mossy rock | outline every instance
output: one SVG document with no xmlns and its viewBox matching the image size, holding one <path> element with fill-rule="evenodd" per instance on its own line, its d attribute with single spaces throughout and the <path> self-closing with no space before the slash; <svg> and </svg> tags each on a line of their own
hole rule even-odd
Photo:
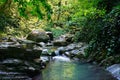
<svg viewBox="0 0 120 80">
<path fill-rule="evenodd" d="M 46 33 L 45 31 L 41 30 L 33 30 L 33 31 L 29 33 L 27 39 L 30 40 L 37 42 L 45 42 L 45 43 L 49 41 L 50 38 L 49 37 Z"/>
</svg>

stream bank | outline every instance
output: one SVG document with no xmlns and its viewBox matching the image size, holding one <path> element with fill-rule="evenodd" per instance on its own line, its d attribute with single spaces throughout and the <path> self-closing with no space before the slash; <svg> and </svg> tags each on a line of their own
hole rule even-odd
<svg viewBox="0 0 120 80">
<path fill-rule="evenodd" d="M 10 79 L 17 80 L 15 79 L 30 80 L 32 79 L 37 80 L 77 80 L 81 79 L 84 80 L 88 80 L 88 78 L 91 80 L 116 80 L 110 73 L 99 67 L 92 64 L 88 64 L 84 58 L 84 50 L 87 46 L 87 44 L 81 42 L 77 43 L 73 43 L 72 39 L 74 35 L 68 36 L 68 34 L 60 36 L 59 38 L 55 39 L 53 39 L 53 37 L 52 33 L 49 32 L 49 34 L 45 32 L 40 33 L 39 31 L 36 32 L 30 33 L 30 37 L 32 35 L 36 35 L 31 38 L 31 37 L 28 39 L 34 39 L 33 41 L 24 39 L 17 39 L 12 37 L 8 39 L 4 39 L 1 43 L 0 41 L 0 54 L 3 56 L 0 56 L 0 65 L 1 63 L 0 69 L 0 73 L 1 79 Z M 79 77 L 79 75 L 80 74 L 83 76 Z M 54 74 L 56 77 L 53 78 Z M 84 63 L 79 63 L 82 61 Z M 67 74 L 71 74 L 69 75 L 67 77 Z M 101 79 L 101 76 L 105 76 L 103 77 Z M 60 72 L 60 73 L 58 72 L 59 70 Z M 46 37 L 43 36 L 45 35 Z M 78 62 L 73 62 L 76 61 Z M 41 39 L 42 37 L 42 41 Z"/>
</svg>

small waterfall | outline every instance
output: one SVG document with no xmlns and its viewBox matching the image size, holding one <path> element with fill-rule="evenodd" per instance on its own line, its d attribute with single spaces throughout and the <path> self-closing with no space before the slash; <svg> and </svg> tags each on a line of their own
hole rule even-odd
<svg viewBox="0 0 120 80">
<path fill-rule="evenodd" d="M 54 59 L 52 60 L 57 61 L 61 61 L 70 62 L 70 59 L 68 57 L 64 56 L 56 56 L 52 58 Z"/>
<path fill-rule="evenodd" d="M 70 62 L 70 59 L 63 54 L 60 53 L 60 51 L 64 50 L 64 47 L 59 47 L 55 52 L 56 56 L 53 57 L 53 60 L 56 61 L 61 61 Z"/>
</svg>

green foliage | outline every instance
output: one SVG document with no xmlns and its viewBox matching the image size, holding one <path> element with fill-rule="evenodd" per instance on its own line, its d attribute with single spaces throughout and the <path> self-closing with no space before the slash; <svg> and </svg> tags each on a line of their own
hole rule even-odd
<svg viewBox="0 0 120 80">
<path fill-rule="evenodd" d="M 0 30 L 3 31 L 7 26 L 17 28 L 19 27 L 19 22 L 18 24 L 19 20 L 20 19 L 14 18 L 13 18 L 2 13 L 0 13 Z"/>
<path fill-rule="evenodd" d="M 16 36 L 25 36 L 27 32 L 29 32 L 31 27 L 27 27 L 31 24 L 29 23 L 27 23 L 23 21 L 24 27 L 23 29 L 23 25 L 19 23 L 23 20 L 24 17 L 29 20 L 32 18 L 30 17 L 36 17 L 40 19 L 49 20 L 50 20 L 52 12 L 51 6 L 49 5 L 47 0 L 0 0 L 0 30 L 3 31 L 7 31 L 6 35 L 7 34 L 11 34 L 13 37 L 13 35 Z M 32 23 L 36 22 L 37 24 L 37 21 L 35 21 Z M 34 24 L 31 26 L 35 26 Z M 12 28 L 13 27 L 15 28 Z"/>
<path fill-rule="evenodd" d="M 27 18 L 29 17 L 28 14 L 33 14 L 31 15 L 36 16 L 40 19 L 42 19 L 46 16 L 43 15 L 46 15 L 49 20 L 51 17 L 52 11 L 51 7 L 48 3 L 47 0 L 13 0 L 18 3 L 18 11 L 19 11 L 21 16 L 23 16 Z"/>
<path fill-rule="evenodd" d="M 20 16 L 22 16 L 26 18 L 29 18 L 30 15 L 35 16 L 36 16 L 40 19 L 47 18 L 49 20 L 51 18 L 52 10 L 50 5 L 49 5 L 47 0 L 0 0 L 0 6 L 2 13 L 4 10 L 4 9 L 8 8 L 9 10 L 11 6 L 10 6 L 14 1 L 14 4 L 17 4 L 18 11 L 20 14 Z"/>
<path fill-rule="evenodd" d="M 62 35 L 66 33 L 64 29 L 60 28 L 52 28 L 52 30 L 50 31 L 52 31 L 55 38 L 60 37 L 58 36 Z"/>
<path fill-rule="evenodd" d="M 105 9 L 107 12 L 108 13 L 116 6 L 120 4 L 120 1 L 118 0 L 98 0 L 97 7 L 97 8 L 101 9 Z"/>
<path fill-rule="evenodd" d="M 102 24 L 99 25 L 99 21 L 100 23 L 101 21 L 104 16 L 106 11 L 103 9 L 99 10 L 101 9 L 97 9 L 97 7 L 98 1 L 93 0 L 89 0 L 88 2 L 88 0 L 84 0 L 83 2 L 83 0 L 79 0 L 77 4 L 76 5 L 75 7 L 74 5 L 75 11 L 73 12 L 75 12 L 72 17 L 72 23 L 74 23 L 78 24 L 77 27 L 80 27 L 80 31 L 76 32 L 75 35 L 76 35 L 75 37 L 75 41 L 80 42 L 78 41 L 83 41 L 89 43 L 96 35 L 96 31 L 97 33 L 100 29 Z"/>
<path fill-rule="evenodd" d="M 47 26 L 48 27 L 43 27 L 44 30 L 53 32 L 54 38 L 56 38 L 60 36 L 61 35 L 65 34 L 67 32 L 62 28 L 58 27 L 54 28 Z"/>
<path fill-rule="evenodd" d="M 104 24 L 100 31 L 98 32 L 96 38 L 95 36 L 94 41 L 92 41 L 87 51 L 88 56 L 90 56 L 90 54 L 94 60 L 96 58 L 91 55 L 97 55 L 95 56 L 97 57 L 102 56 L 101 59 L 96 59 L 98 60 L 96 61 L 100 60 L 99 61 L 104 59 L 108 57 L 109 56 L 111 56 L 118 55 L 120 51 L 120 32 L 119 34 L 120 26 L 120 8 L 117 8 L 113 9 L 110 13 L 105 16 L 101 23 Z"/>
<path fill-rule="evenodd" d="M 112 61 L 116 61 L 119 62 L 119 61 L 114 59 L 114 57 L 119 55 L 120 49 L 120 31 L 119 33 L 120 27 L 120 1 L 118 0 L 113 1 L 113 0 L 79 0 L 78 1 L 75 5 L 77 6 L 72 5 L 74 6 L 71 8 L 75 9 L 73 11 L 71 23 L 75 23 L 78 24 L 76 28 L 79 27 L 80 29 L 75 34 L 75 40 L 79 42 L 80 41 L 86 42 L 89 43 L 89 47 L 86 50 L 86 57 L 89 57 L 91 60 L 96 61 L 99 63 L 103 60 L 108 58 L 112 56 Z"/>
</svg>

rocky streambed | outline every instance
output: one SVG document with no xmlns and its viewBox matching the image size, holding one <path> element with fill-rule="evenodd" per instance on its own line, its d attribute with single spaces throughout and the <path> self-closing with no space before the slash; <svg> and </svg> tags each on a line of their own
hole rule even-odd
<svg viewBox="0 0 120 80">
<path fill-rule="evenodd" d="M 87 46 L 87 44 L 81 42 L 77 43 L 73 43 L 73 39 L 72 41 L 73 35 L 68 34 L 64 35 L 63 35 L 56 39 L 53 39 L 53 34 L 50 32 L 45 32 L 43 31 L 41 32 L 37 30 L 35 31 L 34 31 L 29 34 L 27 39 L 17 39 L 12 37 L 8 39 L 3 39 L 0 43 L 0 80 L 116 80 L 110 73 L 99 67 L 95 65 L 86 63 L 86 61 L 84 58 L 84 50 Z"/>
</svg>

